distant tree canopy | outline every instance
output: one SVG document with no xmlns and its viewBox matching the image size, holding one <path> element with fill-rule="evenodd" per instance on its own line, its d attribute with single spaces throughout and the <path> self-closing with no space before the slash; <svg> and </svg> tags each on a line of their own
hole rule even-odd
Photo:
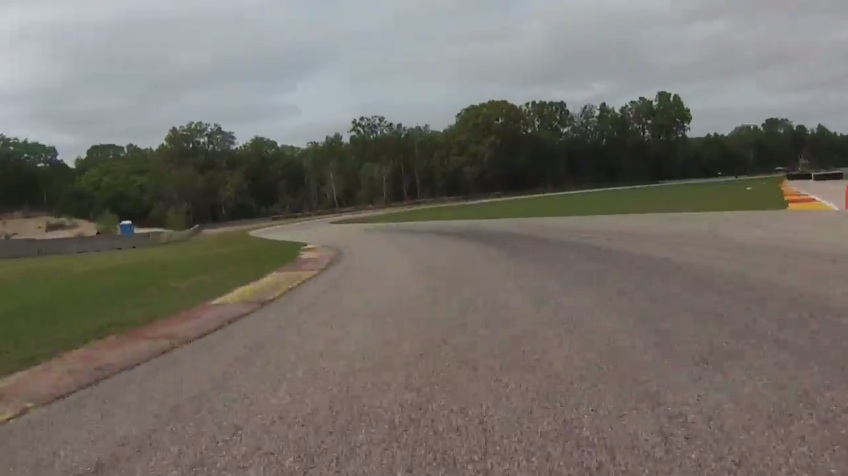
<svg viewBox="0 0 848 476">
<path fill-rule="evenodd" d="M 180 215 L 189 223 L 201 223 L 437 197 L 550 190 L 588 186 L 770 172 L 779 166 L 796 167 L 800 158 L 820 168 L 848 166 L 848 137 L 819 125 L 812 129 L 781 118 L 767 118 L 761 126 L 741 125 L 727 135 L 713 134 L 695 138 L 687 137 L 692 115 L 680 96 L 662 90 L 652 99 L 641 97 L 616 109 L 605 103 L 570 110 L 563 101 L 533 101 L 520 106 L 501 99 L 467 106 L 457 114 L 454 123 L 440 132 L 425 125 L 407 126 L 378 115 L 353 119 L 347 140 L 338 133 L 302 148 L 280 144 L 260 136 L 239 145 L 234 134 L 213 123 L 193 122 L 169 130 L 162 144 L 155 148 L 109 144 L 94 145 L 71 167 L 57 158 L 56 147 L 0 134 L 0 210 L 36 209 L 91 219 L 107 212 L 148 225 L 162 225 Z"/>
</svg>

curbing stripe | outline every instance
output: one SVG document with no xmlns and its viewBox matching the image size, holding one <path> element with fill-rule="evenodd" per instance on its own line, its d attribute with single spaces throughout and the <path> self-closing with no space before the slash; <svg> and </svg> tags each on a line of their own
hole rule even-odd
<svg viewBox="0 0 848 476">
<path fill-rule="evenodd" d="M 314 276 L 318 272 L 309 270 L 311 271 L 280 271 L 274 272 L 255 282 L 239 288 L 232 292 L 213 301 L 212 304 L 225 304 L 246 303 L 263 302 L 275 299 L 287 291 Z"/>
<path fill-rule="evenodd" d="M 815 202 L 801 203 L 790 203 L 788 207 L 789 210 L 808 211 L 833 211 L 834 209 L 824 203 L 819 202 Z"/>
<path fill-rule="evenodd" d="M 819 197 L 815 195 L 809 194 L 808 195 L 808 196 L 816 200 L 825 206 L 826 207 L 822 209 L 828 209 L 838 211 L 840 210 L 840 208 L 834 204 Z"/>
<path fill-rule="evenodd" d="M 788 181 L 784 180 L 781 184 L 781 188 L 784 198 L 787 203 L 787 209 L 794 211 L 836 211 L 841 210 L 837 206 L 814 195 L 808 194 L 797 189 L 789 185 Z"/>
<path fill-rule="evenodd" d="M 81 348 L 60 355 L 41 364 L 0 379 L 0 424 L 10 421 L 26 413 L 33 408 L 45 405 L 154 358 L 217 330 L 248 315 L 328 268 L 339 254 L 335 250 L 315 245 L 308 245 L 302 248 L 298 258 L 281 269 L 212 301 L 182 312 L 170 318 L 157 321 L 138 329 L 92 342 Z"/>
</svg>

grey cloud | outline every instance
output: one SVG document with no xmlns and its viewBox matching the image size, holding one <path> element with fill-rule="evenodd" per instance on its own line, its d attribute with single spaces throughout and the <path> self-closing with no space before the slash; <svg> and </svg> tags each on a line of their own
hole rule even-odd
<svg viewBox="0 0 848 476">
<path fill-rule="evenodd" d="M 87 20 L 65 27 L 54 25 L 42 32 L 44 41 L 52 45 L 43 61 L 59 73 L 56 81 L 27 89 L 9 101 L 21 111 L 20 117 L 50 129 L 92 140 L 127 140 L 135 136 L 144 140 L 160 139 L 170 125 L 195 119 L 248 124 L 299 113 L 296 106 L 279 102 L 274 97 L 294 90 L 298 82 L 320 70 L 324 62 L 338 56 L 338 47 L 318 37 L 300 36 L 308 30 L 296 20 L 262 16 L 260 8 L 248 13 L 224 9 L 216 11 L 170 11 L 163 19 L 151 14 L 130 16 L 101 24 Z"/>
<path fill-rule="evenodd" d="M 0 77 L 0 130 L 55 142 L 66 155 L 81 152 L 88 144 L 103 141 L 157 143 L 169 126 L 196 119 L 219 122 L 245 139 L 256 133 L 299 145 L 345 129 L 353 116 L 381 113 L 396 121 L 444 126 L 467 104 L 496 97 L 521 102 L 533 98 L 563 99 L 576 107 L 586 102 L 618 103 L 665 88 L 680 93 L 694 111 L 694 132 L 727 131 L 740 122 L 758 122 L 770 114 L 848 130 L 848 97 L 841 93 L 848 75 L 848 4 L 834 0 L 791 1 L 787 0 L 682 0 L 672 3 L 659 0 L 573 0 L 559 3 L 540 0 L 363 0 L 358 2 L 291 0 L 286 1 L 154 0 L 146 2 L 81 0 L 77 2 L 0 0 L 0 27 L 11 31 L 8 47 L 0 43 L 0 59 L 15 68 Z"/>
</svg>

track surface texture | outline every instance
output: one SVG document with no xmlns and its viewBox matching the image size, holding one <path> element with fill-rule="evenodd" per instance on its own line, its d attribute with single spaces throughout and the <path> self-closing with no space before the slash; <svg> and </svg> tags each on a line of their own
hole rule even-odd
<svg viewBox="0 0 848 476">
<path fill-rule="evenodd" d="M 848 295 L 848 218 L 842 214 L 775 212 L 622 216 L 375 225 L 334 225 L 314 221 L 261 232 L 266 237 L 327 244 L 343 252 L 336 265 L 275 303 L 214 334 L 0 427 L 0 473 L 15 475 L 221 475 L 334 474 L 357 475 L 438 474 L 828 475 L 848 473 Z"/>
</svg>

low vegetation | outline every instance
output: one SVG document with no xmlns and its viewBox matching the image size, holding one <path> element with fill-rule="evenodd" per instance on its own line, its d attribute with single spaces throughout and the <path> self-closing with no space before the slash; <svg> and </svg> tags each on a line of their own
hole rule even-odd
<svg viewBox="0 0 848 476">
<path fill-rule="evenodd" d="M 98 217 L 96 222 L 97 228 L 97 232 L 104 235 L 109 234 L 117 234 L 120 218 L 116 215 L 108 211 L 105 211 Z"/>
<path fill-rule="evenodd" d="M 295 258 L 302 244 L 258 239 L 240 231 L 198 237 L 190 241 L 152 248 L 78 255 L 0 261 L 0 376 L 38 363 L 59 353 L 76 348 L 96 339 L 142 325 L 214 298 L 270 272 Z"/>
<path fill-rule="evenodd" d="M 782 209 L 787 207 L 779 186 L 782 177 L 754 178 L 714 182 L 679 184 L 522 198 L 467 204 L 423 208 L 362 218 L 340 220 L 335 223 L 375 223 L 506 218 L 651 213 L 696 212 Z"/>
</svg>

